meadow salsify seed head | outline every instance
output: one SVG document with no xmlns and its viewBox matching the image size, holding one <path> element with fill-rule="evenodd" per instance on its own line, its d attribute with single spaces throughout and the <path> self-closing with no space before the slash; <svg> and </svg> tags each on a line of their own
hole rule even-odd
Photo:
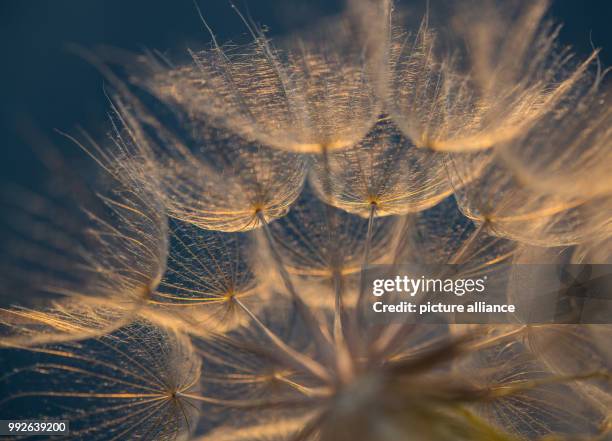
<svg viewBox="0 0 612 441">
<path fill-rule="evenodd" d="M 457 371 L 467 375 L 466 380 L 472 382 L 490 396 L 489 400 L 477 401 L 470 406 L 471 410 L 494 425 L 503 427 L 509 434 L 520 439 L 537 439 L 557 433 L 572 437 L 591 436 L 596 440 L 609 411 L 601 407 L 596 396 L 579 393 L 571 387 L 577 384 L 576 379 L 589 376 L 598 377 L 592 370 L 585 369 L 571 375 L 563 375 L 553 371 L 538 359 L 538 352 L 534 352 L 519 341 L 495 344 L 486 349 L 474 352 L 455 367 Z M 470 375 L 475 371 L 479 372 L 478 376 Z M 579 386 L 592 384 L 580 382 Z M 577 339 L 573 344 L 580 344 Z M 554 328 L 560 325 L 550 325 Z"/>
<path fill-rule="evenodd" d="M 261 277 L 253 253 L 253 238 L 246 233 L 224 233 L 202 229 L 192 224 L 172 219 L 170 223 L 170 249 L 166 273 L 148 303 L 160 314 L 185 321 L 189 326 L 184 331 L 199 335 L 224 332 L 248 321 L 248 317 L 241 308 L 245 306 L 256 312 L 265 302 L 269 301 L 270 283 L 265 277 Z"/>
<path fill-rule="evenodd" d="M 306 357 L 306 363 L 302 364 L 287 352 L 271 349 L 265 332 L 253 326 L 243 326 L 228 333 L 197 341 L 196 345 L 208 367 L 207 373 L 202 376 L 202 392 L 208 399 L 217 400 L 218 406 L 209 407 L 207 414 L 208 423 L 216 430 L 210 431 L 211 436 L 229 431 L 237 436 L 256 436 L 258 432 L 274 434 L 273 427 L 266 428 L 266 422 L 277 421 L 282 425 L 284 421 L 300 420 L 303 425 L 294 429 L 294 433 L 304 433 L 305 439 L 312 439 L 312 434 L 320 432 L 320 413 L 335 405 L 336 395 L 339 391 L 337 382 L 342 381 L 333 364 L 323 364 L 327 356 L 335 356 L 333 352 L 327 352 L 314 344 L 306 324 L 302 321 L 291 303 L 285 301 L 267 305 L 267 309 L 259 315 L 263 324 L 291 348 Z M 324 368 L 323 375 L 317 375 L 309 369 L 308 363 L 320 364 Z M 325 321 L 322 316 L 322 325 L 326 327 Z"/>
<path fill-rule="evenodd" d="M 71 423 L 68 439 L 147 439 L 164 440 L 187 439 L 196 426 L 199 411 L 197 402 L 191 401 L 182 394 L 197 393 L 201 363 L 188 339 L 178 334 L 156 327 L 146 320 L 140 318 L 110 334 L 78 342 L 49 345 L 29 349 L 29 358 L 14 348 L 9 369 L 0 377 L 6 393 L 0 401 L 3 416 L 18 418 L 54 418 L 67 420 Z M 88 315 L 80 316 L 80 310 L 71 319 L 76 323 L 80 320 L 89 321 L 93 316 Z M 101 317 L 114 313 L 113 309 L 106 308 L 95 311 Z"/>
<path fill-rule="evenodd" d="M 204 359 L 209 360 L 207 373 L 202 378 L 202 393 L 210 403 L 202 427 L 212 427 L 209 436 L 261 436 L 280 436 L 269 423 L 278 420 L 280 433 L 286 422 L 300 420 L 302 425 L 286 433 L 304 440 L 325 439 L 394 440 L 399 436 L 417 436 L 423 439 L 440 440 L 463 439 L 467 440 L 514 439 L 512 434 L 506 434 L 496 425 L 503 423 L 503 417 L 533 403 L 538 393 L 543 397 L 542 408 L 557 411 L 536 416 L 538 427 L 526 427 L 521 420 L 507 428 L 516 434 L 549 434 L 567 427 L 571 421 L 587 425 L 590 432 L 598 422 L 585 416 L 589 411 L 598 412 L 596 407 L 570 409 L 559 407 L 554 398 L 559 387 L 565 391 L 564 378 L 526 363 L 524 358 L 500 352 L 505 348 L 514 348 L 514 338 L 522 328 L 516 327 L 495 330 L 491 327 L 481 327 L 463 334 L 464 340 L 449 336 L 441 325 L 418 325 L 403 329 L 398 344 L 388 347 L 363 345 L 361 354 L 353 362 L 354 373 L 347 378 L 333 364 L 325 363 L 326 352 L 315 346 L 303 322 L 292 320 L 291 307 L 283 310 L 276 305 L 261 315 L 264 325 L 313 363 L 321 363 L 328 375 L 316 375 L 283 351 L 271 351 L 266 344 L 266 335 L 248 326 L 196 343 Z M 363 335 L 379 344 L 387 339 L 374 333 Z M 489 364 L 481 362 L 490 353 L 497 353 Z M 524 350 L 523 354 L 528 361 L 533 356 Z M 461 373 L 467 364 L 469 375 Z"/>
<path fill-rule="evenodd" d="M 134 319 L 134 306 L 104 300 L 89 299 L 85 301 L 78 298 L 57 300 L 36 308 L 14 307 L 0 311 L 0 329 L 3 335 L 2 346 L 19 348 L 59 342 L 75 341 L 106 334 L 128 322 Z"/>
<path fill-rule="evenodd" d="M 2 269 L 0 328 L 8 370 L 0 379 L 8 394 L 0 398 L 0 406 L 16 416 L 69 418 L 73 439 L 304 441 L 575 441 L 602 441 L 612 433 L 610 381 L 610 326 L 526 324 L 527 315 L 514 314 L 515 324 L 437 324 L 379 320 L 369 313 L 379 297 L 368 285 L 368 271 L 414 265 L 433 267 L 435 279 L 487 279 L 487 299 L 522 306 L 550 301 L 554 295 L 521 276 L 519 264 L 607 263 L 612 255 L 608 150 L 609 95 L 602 85 L 604 68 L 588 73 L 596 55 L 578 63 L 556 43 L 558 30 L 543 20 L 546 1 L 466 1 L 442 12 L 432 7 L 415 28 L 407 28 L 409 16 L 389 0 L 347 0 L 347 12 L 273 42 L 236 9 L 251 35 L 248 44 L 220 44 L 213 35 L 209 49 L 189 52 L 189 63 L 175 64 L 154 51 L 128 62 L 126 83 L 109 68 L 97 63 L 118 93 L 112 96 L 110 143 L 99 144 L 85 133 L 77 143 L 99 164 L 103 176 L 96 197 L 74 216 L 72 200 L 14 192 L 14 200 L 29 200 L 10 221 L 14 231 Z"/>
<path fill-rule="evenodd" d="M 192 120 L 179 113 L 181 127 L 177 128 L 174 134 L 170 134 L 170 129 L 157 131 L 157 141 L 154 148 L 154 157 L 150 162 L 155 170 L 161 197 L 170 216 L 206 229 L 227 232 L 249 231 L 286 214 L 299 195 L 309 166 L 308 158 L 291 153 L 276 150 L 251 142 L 223 130 L 215 129 Z"/>
<path fill-rule="evenodd" d="M 510 261 L 516 249 L 516 243 L 510 240 L 491 235 L 484 229 L 463 214 L 460 209 L 454 196 L 450 196 L 437 205 L 427 210 L 400 218 L 396 223 L 398 246 L 398 252 L 395 258 L 396 263 L 420 262 L 430 264 L 453 264 L 465 269 L 472 268 L 484 272 L 498 268 L 500 264 Z"/>
<path fill-rule="evenodd" d="M 608 353 L 597 350 L 601 343 L 609 338 L 612 328 L 606 324 L 571 324 L 571 314 L 582 313 L 594 307 L 605 314 L 609 309 L 607 302 L 599 302 L 596 297 L 587 299 L 579 309 L 565 311 L 563 307 L 568 299 L 559 302 L 560 289 L 567 290 L 571 297 L 577 287 L 592 288 L 599 284 L 599 291 L 605 291 L 607 281 L 600 271 L 605 270 L 605 266 L 591 261 L 577 262 L 573 260 L 576 248 L 554 247 L 538 247 L 523 245 L 516 250 L 513 260 L 515 266 L 508 283 L 509 298 L 518 305 L 522 302 L 539 306 L 543 305 L 560 320 L 556 325 L 529 326 L 523 336 L 527 346 L 531 346 L 535 354 L 548 365 L 551 370 L 567 374 L 604 369 L 610 361 Z M 543 268 L 538 271 L 523 271 L 534 264 Z M 567 262 L 574 263 L 574 267 L 565 267 Z M 536 285 L 541 286 L 538 290 L 532 289 Z M 522 309 L 529 314 L 529 308 Z M 532 297 L 537 297 L 537 305 Z"/>
<path fill-rule="evenodd" d="M 243 425 L 256 424 L 270 418 L 281 421 L 287 418 L 302 417 L 310 411 L 323 384 L 308 368 L 308 363 L 315 363 L 320 349 L 316 347 L 306 326 L 290 301 L 282 298 L 273 304 L 269 303 L 257 314 L 262 326 L 249 322 L 224 333 L 212 334 L 208 337 L 195 339 L 194 344 L 208 368 L 200 383 L 201 394 L 210 400 L 202 423 L 207 429 L 236 424 Z M 278 337 L 290 350 L 285 351 L 271 345 L 268 331 Z M 290 351 L 298 351 L 302 358 L 296 358 Z"/>
<path fill-rule="evenodd" d="M 612 326 L 605 324 L 571 324 L 571 317 L 576 311 L 565 312 L 560 307 L 564 303 L 558 303 L 559 289 L 558 281 L 562 287 L 577 283 L 588 283 L 586 279 L 596 280 L 598 276 L 591 273 L 594 269 L 587 267 L 577 267 L 566 269 L 559 265 L 571 258 L 571 250 L 558 247 L 537 247 L 526 245 L 520 245 L 514 255 L 513 261 L 516 265 L 510 273 L 507 287 L 508 293 L 508 301 L 514 304 L 526 314 L 515 314 L 516 320 L 528 323 L 530 314 L 535 308 L 542 309 L 543 304 L 548 313 L 554 313 L 557 323 L 551 324 L 525 325 L 520 332 L 519 339 L 524 351 L 532 357 L 531 361 L 551 375 L 568 378 L 606 372 L 611 361 L 610 352 L 606 347 L 606 342 L 611 338 Z M 592 410 L 592 415 L 599 414 L 602 420 L 609 412 L 611 402 L 609 381 L 603 376 L 590 382 L 568 382 L 566 386 L 579 401 L 584 400 Z M 597 308 L 602 314 L 606 314 L 607 302 L 591 303 L 587 300 L 578 311 L 582 311 Z M 535 271 L 528 271 L 531 264 L 536 264 L 539 269 Z M 539 290 L 534 290 L 533 286 L 540 286 Z"/>
<path fill-rule="evenodd" d="M 595 59 L 596 53 L 579 63 L 575 63 L 571 52 L 557 43 L 558 29 L 543 18 L 547 8 L 547 1 L 526 2 L 516 1 L 496 4 L 486 1 L 462 2 L 454 5 L 436 4 L 426 13 L 419 27 L 406 30 L 404 24 L 393 18 L 402 14 L 388 7 L 375 8 L 366 1 L 352 1 L 354 11 L 367 11 L 367 16 L 379 21 L 374 26 L 363 20 L 360 27 L 369 42 L 375 41 L 381 47 L 371 59 L 377 65 L 369 69 L 379 77 L 375 81 L 378 92 L 398 126 L 417 146 L 452 152 L 484 150 L 522 135 L 542 117 L 556 110 L 557 106 L 579 86 L 586 72 Z M 382 59 L 387 69 L 379 69 Z"/>
<path fill-rule="evenodd" d="M 141 163 L 130 157 L 125 157 L 113 147 L 101 152 L 99 156 L 89 151 L 101 167 L 106 181 L 97 193 L 82 188 L 78 195 L 88 194 L 88 199 L 75 196 L 62 199 L 40 196 L 24 189 L 13 189 L 10 197 L 16 201 L 5 214 L 13 234 L 3 243 L 2 264 L 3 273 L 2 294 L 2 344 L 36 344 L 82 338 L 91 335 L 85 328 L 54 327 L 38 314 L 39 309 L 61 307 L 66 302 L 87 302 L 114 305 L 124 311 L 124 317 L 105 327 L 93 327 L 89 329 L 94 335 L 109 331 L 128 322 L 143 305 L 157 286 L 165 270 L 168 235 L 165 210 L 154 183 L 148 183 L 141 179 L 145 172 Z M 34 328 L 39 326 L 41 331 L 25 339 L 20 335 L 22 326 Z"/>
<path fill-rule="evenodd" d="M 136 77 L 132 81 L 142 85 L 161 100 L 182 109 L 195 119 L 233 132 L 250 141 L 288 151 L 303 153 L 314 153 L 348 147 L 360 140 L 374 123 L 380 111 L 380 105 L 368 77 L 361 51 L 349 21 L 340 17 L 286 41 L 277 48 L 259 29 L 251 29 L 254 41 L 242 46 L 219 46 L 215 40 L 211 49 L 191 53 L 193 63 L 170 68 L 150 58 L 144 60 L 151 73 L 146 78 Z"/>
<path fill-rule="evenodd" d="M 430 209 L 400 217 L 396 220 L 394 228 L 393 251 L 391 259 L 396 268 L 412 271 L 421 266 L 420 273 L 426 272 L 433 278 L 460 278 L 483 279 L 490 299 L 497 295 L 500 302 L 507 302 L 506 286 L 517 245 L 514 241 L 490 234 L 483 226 L 475 223 L 464 215 L 459 208 L 453 195 Z"/>
<path fill-rule="evenodd" d="M 547 0 L 538 0 L 531 2 L 516 0 L 500 3 L 476 0 L 463 2 L 457 5 L 452 21 L 457 34 L 471 50 L 469 54 L 469 61 L 472 74 L 483 93 L 488 95 L 507 98 L 501 104 L 519 103 L 521 97 L 526 98 L 530 96 L 541 100 L 543 107 L 527 108 L 543 115 L 542 111 L 550 111 L 554 106 L 573 92 L 573 88 L 581 83 L 586 70 L 593 60 L 596 53 L 591 54 L 587 60 L 579 63 L 574 62 L 576 55 L 558 41 L 559 27 L 546 16 L 551 2 Z"/>
<path fill-rule="evenodd" d="M 507 166 L 527 185 L 543 192 L 579 198 L 605 196 L 609 199 L 612 194 L 612 183 L 609 178 L 612 174 L 612 111 L 610 104 L 612 88 L 606 83 L 602 73 L 598 72 L 581 86 L 567 104 L 544 116 L 529 130 L 511 142 L 500 145 L 498 151 Z"/>
<path fill-rule="evenodd" d="M 436 38 L 425 19 L 416 33 L 405 35 L 399 30 L 393 31 L 393 36 L 387 45 L 389 70 L 384 80 L 379 81 L 381 92 L 385 96 L 388 108 L 395 122 L 405 135 L 418 147 L 444 151 L 467 151 L 490 147 L 487 141 L 484 148 L 482 139 L 487 138 L 489 130 L 495 130 L 497 121 L 489 121 L 483 117 L 487 110 L 487 104 L 480 101 L 469 76 L 458 69 L 456 62 L 451 56 L 440 60 L 435 48 Z"/>
<path fill-rule="evenodd" d="M 568 47 L 564 47 L 557 41 L 560 27 L 545 17 L 549 4 L 548 0 L 529 2 L 515 0 L 497 4 L 485 1 L 466 2 L 457 5 L 457 13 L 453 21 L 458 37 L 465 42 L 469 59 L 469 74 L 473 78 L 479 99 L 485 108 L 481 118 L 488 128 L 472 141 L 468 138 L 462 143 L 484 148 L 514 139 L 527 131 L 543 117 L 557 111 L 559 106 L 568 104 L 577 90 L 581 88 L 588 71 L 595 62 L 597 54 L 596 50 L 583 60 L 576 61 L 577 57 Z"/>
<path fill-rule="evenodd" d="M 330 279 L 336 274 L 349 275 L 359 275 L 368 234 L 368 221 L 360 216 L 329 206 L 317 198 L 312 189 L 307 188 L 288 214 L 270 225 L 272 234 L 290 274 L 303 277 Z M 392 220 L 383 218 L 373 225 L 370 240 L 370 261 L 375 262 L 385 257 L 389 245 Z"/>
<path fill-rule="evenodd" d="M 312 182 L 318 197 L 335 207 L 368 218 L 373 206 L 377 217 L 402 214 L 424 210 L 438 203 L 453 192 L 445 166 L 446 154 L 425 149 L 419 149 L 401 134 L 389 119 L 385 118 L 379 121 L 363 140 L 352 147 L 335 152 L 331 152 L 325 157 L 316 159 Z"/>
<path fill-rule="evenodd" d="M 455 196 L 462 211 L 467 217 L 482 225 L 489 233 L 524 243 L 541 246 L 555 246 L 572 245 L 586 241 L 602 232 L 609 232 L 609 227 L 609 198 L 605 196 L 567 196 L 562 194 L 544 193 L 522 181 L 495 151 L 486 151 L 474 156 L 453 156 L 448 167 L 451 182 L 456 183 Z M 477 178 L 472 179 L 474 167 L 481 167 L 482 171 Z"/>
</svg>

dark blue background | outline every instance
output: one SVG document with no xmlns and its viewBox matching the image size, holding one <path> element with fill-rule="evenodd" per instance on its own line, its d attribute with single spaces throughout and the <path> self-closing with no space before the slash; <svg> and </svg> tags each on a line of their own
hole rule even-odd
<svg viewBox="0 0 612 441">
<path fill-rule="evenodd" d="M 54 127 L 69 132 L 78 124 L 95 133 L 102 131 L 105 123 L 108 103 L 103 91 L 103 79 L 96 69 L 69 51 L 66 46 L 71 43 L 87 48 L 104 45 L 136 51 L 146 48 L 182 52 L 189 45 L 200 47 L 209 40 L 209 35 L 204 31 L 192 0 L 0 0 L 0 147 L 2 151 L 0 170 L 2 181 L 36 180 L 40 173 L 31 146 L 44 144 L 41 135 L 49 137 L 52 143 L 70 155 L 75 147 L 53 131 Z M 333 0 L 237 0 L 236 4 L 243 11 L 249 10 L 255 22 L 270 26 L 272 34 L 285 32 L 291 28 L 306 25 L 320 16 L 339 11 L 339 3 Z M 207 20 L 221 41 L 244 34 L 245 28 L 226 0 L 200 0 L 199 4 Z"/>
</svg>

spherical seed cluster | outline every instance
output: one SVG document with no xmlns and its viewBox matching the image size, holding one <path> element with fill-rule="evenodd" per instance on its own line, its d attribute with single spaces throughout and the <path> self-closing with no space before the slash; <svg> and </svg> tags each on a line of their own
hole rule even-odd
<svg viewBox="0 0 612 441">
<path fill-rule="evenodd" d="M 461 2 L 440 16 L 429 11 L 416 29 L 406 28 L 400 6 L 388 0 L 348 0 L 346 13 L 276 44 L 244 20 L 254 40 L 247 45 L 220 45 L 213 34 L 210 49 L 190 53 L 192 61 L 178 66 L 154 54 L 135 56 L 122 81 L 105 66 L 103 70 L 115 87 L 109 140 L 101 145 L 85 134 L 73 139 L 99 165 L 102 177 L 92 198 L 45 198 L 10 188 L 12 240 L 2 244 L 0 301 L 1 377 L 0 415 L 10 418 L 58 418 L 70 420 L 72 439 L 343 441 L 604 440 L 612 435 L 610 325 L 526 325 L 478 325 L 374 323 L 364 309 L 370 308 L 364 273 L 369 264 L 456 264 L 461 278 L 504 273 L 506 297 L 516 303 L 527 301 L 510 263 L 612 263 L 611 109 L 609 88 L 595 54 L 580 62 L 556 42 L 557 28 L 543 19 L 547 1 Z"/>
</svg>

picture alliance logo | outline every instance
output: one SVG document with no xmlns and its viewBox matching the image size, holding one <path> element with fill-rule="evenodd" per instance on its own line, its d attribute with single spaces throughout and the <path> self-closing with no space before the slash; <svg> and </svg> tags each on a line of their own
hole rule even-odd
<svg viewBox="0 0 612 441">
<path fill-rule="evenodd" d="M 447 293 L 459 296 L 472 293 L 483 293 L 486 288 L 487 275 L 477 279 L 467 278 L 463 279 L 439 278 L 428 278 L 424 276 L 416 278 L 398 275 L 394 278 L 378 279 L 373 280 L 372 285 L 372 294 L 377 297 L 390 293 L 404 293 L 412 297 L 422 293 Z"/>
</svg>

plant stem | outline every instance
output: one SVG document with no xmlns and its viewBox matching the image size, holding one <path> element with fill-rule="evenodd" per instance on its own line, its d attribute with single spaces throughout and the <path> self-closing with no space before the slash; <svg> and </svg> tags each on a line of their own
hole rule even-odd
<svg viewBox="0 0 612 441">
<path fill-rule="evenodd" d="M 298 370 L 305 369 L 318 378 L 324 381 L 330 381 L 330 376 L 325 368 L 313 359 L 298 352 L 289 346 L 284 342 L 271 330 L 252 313 L 237 297 L 234 301 L 246 312 L 253 321 L 266 335 L 270 340 L 281 352 L 292 366 Z"/>
<path fill-rule="evenodd" d="M 267 244 L 271 252 L 276 267 L 283 281 L 285 287 L 289 293 L 295 306 L 306 325 L 312 333 L 317 344 L 317 348 L 323 351 L 325 356 L 330 350 L 330 342 L 323 332 L 317 319 L 309 308 L 298 294 L 288 273 L 270 230 L 269 226 L 260 210 L 258 217 L 263 229 Z"/>
<path fill-rule="evenodd" d="M 333 243 L 334 219 L 335 214 L 332 207 L 328 202 L 332 200 L 331 177 L 331 169 L 329 157 L 329 151 L 327 146 L 322 146 L 322 154 L 324 167 L 323 188 L 326 202 L 324 202 L 325 208 L 325 217 L 328 239 L 331 255 L 328 257 L 331 262 L 335 299 L 333 331 L 336 366 L 341 380 L 348 381 L 353 377 L 353 368 L 351 352 L 347 344 L 344 328 L 344 318 L 345 314 L 343 298 L 343 278 L 341 269 L 342 265 L 341 257 L 338 252 L 330 247 Z"/>
<path fill-rule="evenodd" d="M 461 263 L 461 261 L 464 256 L 471 247 L 474 242 L 483 230 L 487 223 L 488 222 L 484 221 L 472 232 L 470 236 L 461 246 L 454 256 L 449 259 L 448 264 L 456 264 Z"/>
<path fill-rule="evenodd" d="M 375 220 L 376 207 L 376 203 L 372 202 L 370 206 L 370 212 L 369 214 L 367 232 L 364 247 L 360 276 L 359 291 L 357 307 L 359 320 L 359 324 L 362 325 L 365 323 L 364 311 L 366 299 L 365 292 L 366 277 L 365 273 L 366 269 L 369 264 L 370 251 L 373 233 L 373 228 Z"/>
<path fill-rule="evenodd" d="M 182 393 L 177 393 L 176 396 L 182 398 L 190 399 L 207 403 L 208 404 L 231 408 L 242 409 L 253 409 L 279 407 L 292 407 L 301 404 L 306 404 L 309 402 L 305 401 L 303 403 L 296 400 L 277 400 L 277 401 L 261 399 L 257 400 L 227 400 L 219 399 L 198 395 Z"/>
</svg>

